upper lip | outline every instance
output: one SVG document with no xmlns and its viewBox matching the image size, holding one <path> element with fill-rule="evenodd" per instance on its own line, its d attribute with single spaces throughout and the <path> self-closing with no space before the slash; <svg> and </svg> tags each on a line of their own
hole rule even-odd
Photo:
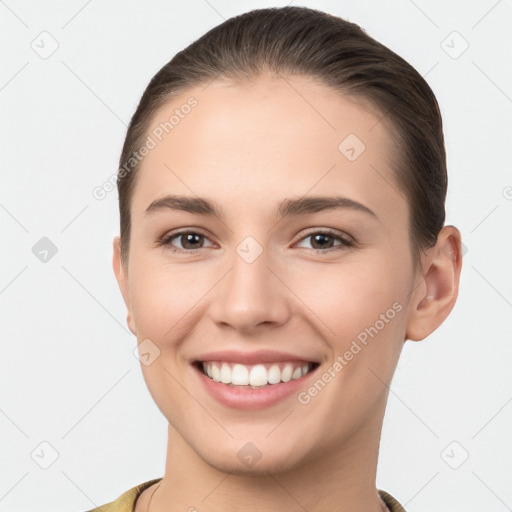
<svg viewBox="0 0 512 512">
<path fill-rule="evenodd" d="M 245 364 L 250 364 L 282 362 L 315 362 L 314 360 L 294 354 L 270 350 L 261 350 L 250 352 L 245 352 L 228 350 L 205 353 L 197 357 L 196 361 L 204 362 L 209 361 L 217 361 L 238 363 Z"/>
</svg>

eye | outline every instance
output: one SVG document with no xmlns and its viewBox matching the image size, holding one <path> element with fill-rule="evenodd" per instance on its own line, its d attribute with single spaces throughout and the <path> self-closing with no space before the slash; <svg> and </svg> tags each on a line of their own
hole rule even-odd
<svg viewBox="0 0 512 512">
<path fill-rule="evenodd" d="M 335 231 L 329 230 L 324 230 L 318 231 L 311 232 L 300 240 L 303 241 L 311 240 L 312 249 L 316 251 L 325 252 L 329 252 L 333 250 L 342 250 L 355 245 L 355 242 L 346 235 L 343 235 Z M 335 240 L 339 241 L 339 244 L 334 245 Z"/>
<path fill-rule="evenodd" d="M 194 231 L 183 231 L 166 236 L 160 241 L 160 245 L 164 245 L 173 252 L 192 253 L 204 247 L 204 241 L 209 239 L 204 235 Z M 181 247 L 176 247 L 173 242 L 177 241 Z"/>
<path fill-rule="evenodd" d="M 342 250 L 354 246 L 355 242 L 351 238 L 336 231 L 326 229 L 324 230 L 312 231 L 302 238 L 299 244 L 311 239 L 312 250 L 322 253 L 338 250 Z M 205 235 L 195 231 L 182 231 L 164 236 L 158 243 L 176 253 L 194 253 L 199 250 L 214 245 L 212 244 L 204 246 L 205 241 L 210 241 Z"/>
</svg>

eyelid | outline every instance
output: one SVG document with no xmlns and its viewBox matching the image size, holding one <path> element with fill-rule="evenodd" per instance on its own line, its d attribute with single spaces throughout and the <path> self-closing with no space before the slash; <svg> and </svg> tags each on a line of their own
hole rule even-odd
<svg viewBox="0 0 512 512">
<path fill-rule="evenodd" d="M 341 239 L 348 243 L 352 243 L 355 244 L 355 239 L 351 236 L 348 233 L 330 228 L 315 227 L 311 228 L 301 235 L 299 242 L 305 238 L 314 234 L 324 234 Z"/>
<path fill-rule="evenodd" d="M 190 253 L 194 253 L 204 248 L 203 247 L 196 249 L 181 249 L 171 245 L 171 240 L 175 238 L 189 234 L 195 234 L 200 235 L 211 242 L 209 235 L 205 234 L 200 228 L 191 227 L 191 228 L 182 229 L 175 231 L 168 232 L 158 239 L 157 244 L 163 246 L 167 247 L 174 252 Z M 211 245 L 215 245 L 213 241 Z"/>
</svg>

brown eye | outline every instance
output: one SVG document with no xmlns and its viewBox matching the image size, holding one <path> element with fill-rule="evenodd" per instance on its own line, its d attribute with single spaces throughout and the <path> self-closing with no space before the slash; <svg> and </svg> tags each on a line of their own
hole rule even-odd
<svg viewBox="0 0 512 512">
<path fill-rule="evenodd" d="M 206 236 L 196 232 L 188 231 L 186 232 L 181 232 L 173 234 L 163 239 L 161 243 L 169 248 L 174 252 L 193 252 L 204 247 L 204 242 L 208 240 Z M 173 243 L 177 240 L 177 244 Z"/>
<path fill-rule="evenodd" d="M 342 249 L 353 246 L 353 242 L 336 232 L 324 231 L 317 231 L 309 234 L 301 239 L 301 241 L 310 240 L 311 249 L 319 251 L 325 251 Z M 337 240 L 340 243 L 336 243 Z"/>
<path fill-rule="evenodd" d="M 312 239 L 312 244 L 313 248 L 318 249 L 327 249 L 332 247 L 334 242 L 334 238 L 330 235 L 324 234 L 316 234 L 314 235 L 310 235 L 311 241 Z"/>
<path fill-rule="evenodd" d="M 204 240 L 204 236 L 199 234 L 193 233 L 184 234 L 178 235 L 177 239 L 181 239 L 181 243 L 184 249 L 195 249 L 199 247 Z"/>
</svg>

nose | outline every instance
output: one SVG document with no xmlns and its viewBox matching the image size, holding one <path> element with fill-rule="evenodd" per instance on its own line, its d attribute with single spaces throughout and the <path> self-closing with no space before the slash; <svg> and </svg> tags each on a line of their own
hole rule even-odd
<svg viewBox="0 0 512 512">
<path fill-rule="evenodd" d="M 230 269 L 223 279 L 217 285 L 211 301 L 210 314 L 213 320 L 220 325 L 228 325 L 237 330 L 247 332 L 255 331 L 263 325 L 276 327 L 287 322 L 291 312 L 290 303 L 291 293 L 285 283 L 286 279 L 280 275 L 279 266 L 273 265 L 265 250 L 253 261 L 235 252 L 231 260 Z"/>
</svg>

